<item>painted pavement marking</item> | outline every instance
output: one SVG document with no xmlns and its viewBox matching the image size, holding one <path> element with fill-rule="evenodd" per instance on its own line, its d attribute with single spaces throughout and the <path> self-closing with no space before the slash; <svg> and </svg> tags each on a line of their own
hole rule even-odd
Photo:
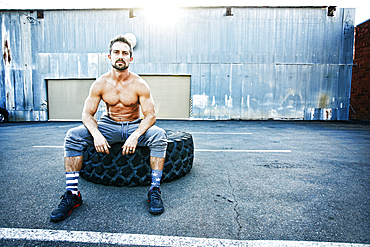
<svg viewBox="0 0 370 247">
<path fill-rule="evenodd" d="M 271 247 L 284 247 L 282 246 L 292 247 L 360 247 L 370 246 L 370 245 L 345 243 L 321 242 L 297 241 L 284 241 L 262 240 L 234 240 L 226 239 L 204 238 L 166 236 L 139 234 L 111 233 L 87 231 L 75 231 L 57 230 L 35 229 L 7 228 L 0 228 L 0 239 L 9 240 L 47 241 L 57 241 L 77 243 L 90 243 L 109 244 L 122 245 L 167 246 L 237 246 L 260 247 L 264 246 Z"/>
<path fill-rule="evenodd" d="M 293 151 L 289 150 L 243 150 L 225 149 L 216 150 L 208 149 L 194 149 L 195 152 L 237 152 L 256 153 L 290 153 Z M 32 146 L 35 148 L 64 148 L 64 146 Z"/>
<path fill-rule="evenodd" d="M 188 133 L 195 134 L 207 134 L 222 135 L 252 135 L 252 133 L 243 132 L 239 133 L 233 133 L 217 132 L 190 132 Z"/>
<path fill-rule="evenodd" d="M 293 151 L 289 150 L 243 150 L 225 149 L 216 150 L 206 149 L 196 149 L 193 151 L 202 152 L 239 152 L 256 153 L 290 153 Z"/>
<path fill-rule="evenodd" d="M 64 148 L 64 146 L 32 146 L 35 148 Z"/>
</svg>

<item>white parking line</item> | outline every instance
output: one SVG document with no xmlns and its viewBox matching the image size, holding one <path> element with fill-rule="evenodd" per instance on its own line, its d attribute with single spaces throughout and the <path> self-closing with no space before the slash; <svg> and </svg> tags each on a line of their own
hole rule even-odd
<svg viewBox="0 0 370 247">
<path fill-rule="evenodd" d="M 32 146 L 35 148 L 64 148 L 64 146 Z"/>
<path fill-rule="evenodd" d="M 243 150 L 225 149 L 214 150 L 210 149 L 194 149 L 195 152 L 236 152 L 255 153 L 291 153 L 291 150 Z M 62 146 L 32 146 L 35 148 L 65 148 Z"/>
<path fill-rule="evenodd" d="M 194 149 L 195 152 L 236 152 L 255 153 L 291 153 L 291 150 L 243 150 L 225 149 L 214 150 L 210 149 Z M 35 148 L 65 148 L 62 146 L 32 146 Z"/>
<path fill-rule="evenodd" d="M 112 233 L 85 231 L 48 230 L 42 229 L 31 229 L 9 228 L 0 228 L 0 239 L 9 240 L 47 241 L 60 241 L 76 243 L 95 243 L 104 244 L 127 245 L 162 246 L 237 246 L 260 247 L 264 246 L 273 247 L 281 247 L 285 246 L 290 247 L 342 247 L 361 247 L 370 246 L 370 245 L 360 244 L 342 243 L 320 242 L 296 241 L 283 241 L 261 240 L 232 240 L 226 239 L 204 238 L 181 237 L 138 234 Z"/>
<path fill-rule="evenodd" d="M 252 133 L 243 132 L 239 133 L 227 133 L 221 132 L 223 133 L 219 132 L 190 132 L 188 133 L 195 134 L 209 134 L 213 135 L 211 134 L 218 135 L 252 135 Z"/>
<path fill-rule="evenodd" d="M 290 150 L 243 150 L 225 149 L 218 150 L 204 149 L 196 149 L 193 151 L 202 152 L 238 152 L 255 153 L 289 153 L 292 151 Z"/>
</svg>

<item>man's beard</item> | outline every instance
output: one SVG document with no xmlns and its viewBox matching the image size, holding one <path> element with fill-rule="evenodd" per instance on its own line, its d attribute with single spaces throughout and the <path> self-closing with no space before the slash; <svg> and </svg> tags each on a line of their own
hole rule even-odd
<svg viewBox="0 0 370 247">
<path fill-rule="evenodd" d="M 112 63 L 112 67 L 118 70 L 122 71 L 126 70 L 129 66 L 130 65 L 126 65 L 126 62 L 122 60 L 117 60 L 113 65 Z M 124 65 L 117 65 L 117 62 L 119 61 L 123 62 Z"/>
</svg>

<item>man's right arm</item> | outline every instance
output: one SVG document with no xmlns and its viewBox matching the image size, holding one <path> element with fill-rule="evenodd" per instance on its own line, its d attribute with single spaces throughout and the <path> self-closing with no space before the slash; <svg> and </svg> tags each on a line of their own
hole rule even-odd
<svg viewBox="0 0 370 247">
<path fill-rule="evenodd" d="M 85 101 L 85 102 L 82 114 L 82 121 L 85 126 L 89 131 L 92 136 L 94 141 L 94 145 L 97 152 L 108 153 L 110 147 L 108 143 L 105 138 L 98 129 L 97 120 L 93 117 L 97 111 L 101 98 L 100 86 L 98 81 L 95 81 L 92 85 L 88 96 Z"/>
</svg>

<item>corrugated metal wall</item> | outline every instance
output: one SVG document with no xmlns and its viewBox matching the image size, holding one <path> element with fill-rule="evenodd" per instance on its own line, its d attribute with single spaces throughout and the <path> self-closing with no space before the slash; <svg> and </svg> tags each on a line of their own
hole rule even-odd
<svg viewBox="0 0 370 247">
<path fill-rule="evenodd" d="M 334 17 L 327 16 L 327 8 L 232 8 L 232 16 L 225 16 L 226 8 L 181 8 L 176 14 L 177 20 L 166 20 L 159 22 L 143 9 L 134 9 L 135 18 L 129 18 L 129 10 L 64 10 L 43 11 L 43 18 L 37 19 L 37 11 L 1 11 L 1 25 L 2 47 L 10 50 L 11 62 L 3 59 L 1 63 L 1 97 L 0 106 L 7 108 L 11 114 L 11 120 L 48 120 L 46 104 L 47 94 L 46 79 L 87 79 L 96 78 L 110 69 L 107 57 L 109 39 L 119 34 L 134 33 L 138 41 L 134 51 L 134 61 L 131 66 L 131 70 L 139 74 L 182 74 L 191 75 L 192 117 L 204 119 L 329 119 L 347 120 L 353 58 L 354 23 L 355 9 L 337 9 Z M 162 17 L 171 16 L 170 12 L 160 13 Z"/>
</svg>

